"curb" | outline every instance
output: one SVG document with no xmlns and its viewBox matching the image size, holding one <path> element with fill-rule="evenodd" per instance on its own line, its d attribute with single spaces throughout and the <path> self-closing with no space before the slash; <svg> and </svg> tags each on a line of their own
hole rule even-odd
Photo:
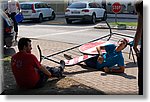
<svg viewBox="0 0 150 102">
<path fill-rule="evenodd" d="M 125 14 L 117 14 L 117 18 L 120 19 L 137 19 L 138 18 L 137 15 Z M 115 18 L 115 14 L 107 14 L 107 17 L 110 18 Z"/>
<path fill-rule="evenodd" d="M 110 25 L 111 29 L 124 30 L 134 30 L 135 31 L 137 27 L 135 26 L 114 26 Z M 107 25 L 101 24 L 94 26 L 95 29 L 109 29 Z"/>
<path fill-rule="evenodd" d="M 122 14 L 120 15 L 118 14 L 117 18 L 120 19 L 135 19 L 139 18 L 135 15 L 127 16 L 123 16 L 126 14 Z M 107 14 L 107 18 L 115 18 L 115 14 Z M 56 17 L 59 18 L 65 17 L 65 14 L 56 14 Z"/>
</svg>

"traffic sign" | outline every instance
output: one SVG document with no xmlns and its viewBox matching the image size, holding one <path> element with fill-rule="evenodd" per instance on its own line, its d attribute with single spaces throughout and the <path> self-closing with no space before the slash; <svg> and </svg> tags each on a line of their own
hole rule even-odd
<svg viewBox="0 0 150 102">
<path fill-rule="evenodd" d="M 121 11 L 122 7 L 120 3 L 119 2 L 115 2 L 112 6 L 112 11 L 115 13 L 119 13 Z"/>
</svg>

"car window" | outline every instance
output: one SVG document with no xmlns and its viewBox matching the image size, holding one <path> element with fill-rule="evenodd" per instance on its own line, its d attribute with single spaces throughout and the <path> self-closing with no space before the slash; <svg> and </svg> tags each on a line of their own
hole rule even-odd
<svg viewBox="0 0 150 102">
<path fill-rule="evenodd" d="M 51 8 L 51 5 L 49 4 L 47 4 L 48 8 Z"/>
<path fill-rule="evenodd" d="M 102 7 L 98 4 L 96 4 L 97 8 L 101 8 Z"/>
<path fill-rule="evenodd" d="M 89 7 L 92 8 L 98 8 L 96 3 L 89 3 Z"/>
<path fill-rule="evenodd" d="M 26 9 L 24 10 L 32 9 L 32 4 L 21 4 L 21 9 Z"/>
<path fill-rule="evenodd" d="M 48 8 L 48 6 L 45 2 L 43 5 L 44 8 Z"/>
<path fill-rule="evenodd" d="M 86 3 L 75 3 L 71 4 L 68 8 L 78 8 L 76 9 L 86 8 Z"/>
<path fill-rule="evenodd" d="M 40 4 L 38 3 L 36 3 L 35 6 L 36 10 L 38 8 L 40 8 Z"/>
<path fill-rule="evenodd" d="M 36 4 L 35 7 L 36 8 L 48 8 L 47 4 L 45 3 L 38 3 L 40 4 Z"/>
<path fill-rule="evenodd" d="M 101 6 L 97 3 L 89 3 L 89 7 L 92 8 L 101 8 Z"/>
<path fill-rule="evenodd" d="M 40 3 L 40 8 L 45 8 L 45 7 L 44 3 Z"/>
</svg>

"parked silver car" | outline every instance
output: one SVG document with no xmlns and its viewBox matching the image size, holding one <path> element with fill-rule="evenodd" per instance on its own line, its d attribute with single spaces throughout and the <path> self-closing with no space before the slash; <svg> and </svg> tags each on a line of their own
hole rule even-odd
<svg viewBox="0 0 150 102">
<path fill-rule="evenodd" d="M 72 23 L 72 21 L 77 20 L 85 20 L 89 21 L 94 24 L 96 21 L 96 19 L 99 19 L 106 20 L 107 18 L 106 10 L 101 7 L 98 3 L 94 2 L 75 2 L 73 3 L 69 6 L 68 7 L 66 10 L 65 14 L 66 22 L 68 23 Z"/>
<path fill-rule="evenodd" d="M 50 21 L 51 19 L 54 20 L 55 18 L 55 12 L 54 11 L 47 3 L 43 2 L 22 2 L 21 4 L 20 2 L 21 9 L 22 15 L 23 13 L 24 20 L 35 20 L 39 22 L 42 22 L 44 18 L 49 18 Z"/>
</svg>

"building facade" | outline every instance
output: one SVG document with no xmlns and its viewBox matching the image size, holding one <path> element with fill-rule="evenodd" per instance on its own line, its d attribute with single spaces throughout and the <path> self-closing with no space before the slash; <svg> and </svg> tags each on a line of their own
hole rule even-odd
<svg viewBox="0 0 150 102">
<path fill-rule="evenodd" d="M 82 1 L 80 0 L 19 0 L 19 2 L 29 2 L 27 1 L 31 2 L 30 1 L 32 2 L 36 1 L 40 1 L 49 3 L 54 10 L 55 10 L 56 14 L 64 14 L 67 7 L 69 5 L 73 2 Z M 135 0 L 117 0 L 117 2 L 118 2 L 122 5 L 122 9 L 120 13 L 133 13 L 135 12 L 134 7 Z M 112 10 L 112 6 L 115 1 L 116 3 L 116 0 L 81 0 L 84 1 L 89 1 L 96 2 L 98 3 L 106 9 L 108 13 L 113 13 Z M 7 0 L 3 0 L 1 1 L 2 3 L 2 9 L 6 9 L 7 5 Z M 105 3 L 105 7 L 103 6 Z"/>
</svg>

